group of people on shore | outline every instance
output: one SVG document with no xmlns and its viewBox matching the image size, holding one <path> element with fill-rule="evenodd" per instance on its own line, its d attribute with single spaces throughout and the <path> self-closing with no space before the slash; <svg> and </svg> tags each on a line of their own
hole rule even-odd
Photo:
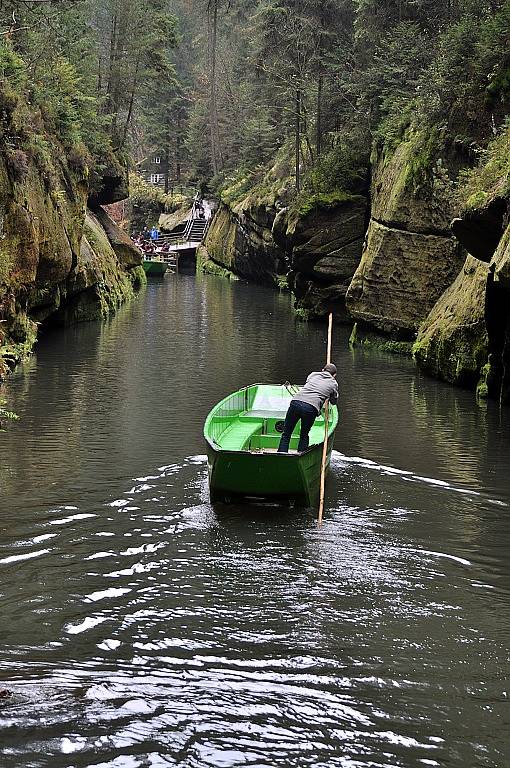
<svg viewBox="0 0 510 768">
<path fill-rule="evenodd" d="M 145 255 L 161 254 L 170 253 L 170 244 L 167 242 L 160 242 L 160 231 L 155 227 L 150 229 L 146 227 L 140 232 L 134 233 L 131 235 L 131 239 L 134 245 L 140 249 Z"/>
</svg>

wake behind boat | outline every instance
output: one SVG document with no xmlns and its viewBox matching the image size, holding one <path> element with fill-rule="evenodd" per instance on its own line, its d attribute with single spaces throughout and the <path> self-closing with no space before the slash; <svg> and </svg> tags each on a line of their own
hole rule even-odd
<svg viewBox="0 0 510 768">
<path fill-rule="evenodd" d="M 254 384 L 229 395 L 213 408 L 206 419 L 204 430 L 208 460 L 209 484 L 211 502 L 239 499 L 292 500 L 300 504 L 313 505 L 319 499 L 321 462 L 325 431 L 325 425 L 323 412 L 317 417 L 310 431 L 308 449 L 299 453 L 297 449 L 299 434 L 299 424 L 295 429 L 291 438 L 289 453 L 277 453 L 285 416 L 293 393 L 286 385 Z M 328 418 L 328 438 L 326 470 L 329 466 L 334 432 L 338 422 L 338 411 L 336 406 L 330 406 Z"/>
</svg>

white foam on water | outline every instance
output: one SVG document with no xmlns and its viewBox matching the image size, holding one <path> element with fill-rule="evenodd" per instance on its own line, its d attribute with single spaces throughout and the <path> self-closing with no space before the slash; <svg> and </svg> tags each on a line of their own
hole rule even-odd
<svg viewBox="0 0 510 768">
<path fill-rule="evenodd" d="M 21 561 L 32 559 L 43 555 L 50 552 L 50 549 L 44 549 L 33 552 L 17 555 L 9 556 L 5 558 L 0 559 L 0 564 L 6 564 Z"/>
<path fill-rule="evenodd" d="M 59 535 L 56 533 L 46 533 L 48 534 L 44 534 L 33 537 L 31 541 L 34 543 L 39 543 L 41 542 L 57 536 Z"/>
<path fill-rule="evenodd" d="M 356 465 L 380 472 L 381 474 L 390 475 L 401 476 L 403 480 L 425 484 L 473 497 L 483 497 L 482 492 L 472 489 L 455 486 L 447 481 L 415 474 L 411 471 L 380 464 L 372 460 L 354 456 L 349 457 L 336 451 L 332 452 L 331 466 L 339 469 L 344 468 L 349 465 Z M 487 499 L 488 503 L 494 504 L 507 507 L 507 503 L 499 500 Z"/>
<path fill-rule="evenodd" d="M 97 647 L 103 650 L 115 650 L 121 645 L 121 641 L 114 639 L 107 638 L 102 642 L 96 645 Z"/>
<path fill-rule="evenodd" d="M 140 493 L 147 490 L 150 490 L 156 487 L 154 484 L 150 484 L 145 482 L 142 482 L 142 484 L 137 486 L 133 486 L 133 488 L 127 493 L 133 494 Z"/>
<path fill-rule="evenodd" d="M 71 522 L 88 518 L 93 518 L 98 516 L 91 513 L 82 513 L 77 515 L 67 516 L 69 517 L 49 521 L 49 525 L 64 525 Z"/>
<path fill-rule="evenodd" d="M 197 455 L 195 456 L 187 457 L 187 461 L 190 463 L 198 464 L 202 464 L 207 462 L 207 456 L 205 455 Z"/>
<path fill-rule="evenodd" d="M 106 621 L 107 621 L 107 617 L 88 617 L 78 624 L 69 624 L 64 627 L 65 631 L 69 634 L 73 635 L 82 633 Z"/>
<path fill-rule="evenodd" d="M 459 557 L 445 553 L 427 550 L 409 549 L 408 551 L 414 552 L 420 554 L 426 554 L 434 556 L 440 558 L 448 559 L 459 563 L 460 564 L 472 567 L 472 564 L 469 560 Z"/>
<path fill-rule="evenodd" d="M 81 750 L 85 747 L 87 743 L 86 739 L 82 737 L 76 736 L 72 742 L 70 738 L 66 737 L 61 740 L 61 752 L 65 754 L 70 754 Z"/>
<path fill-rule="evenodd" d="M 100 600 L 120 596 L 126 594 L 132 591 L 130 588 L 113 588 L 113 587 L 102 591 L 98 591 L 94 592 L 87 596 L 83 598 L 84 602 L 96 602 Z"/>
</svg>

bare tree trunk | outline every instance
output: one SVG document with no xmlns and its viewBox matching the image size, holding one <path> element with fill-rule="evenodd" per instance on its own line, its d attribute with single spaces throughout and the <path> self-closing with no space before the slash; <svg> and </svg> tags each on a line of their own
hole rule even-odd
<svg viewBox="0 0 510 768">
<path fill-rule="evenodd" d="M 167 131 L 165 139 L 165 152 L 164 156 L 165 166 L 165 173 L 164 186 L 165 194 L 169 194 L 169 177 L 170 155 L 170 145 L 169 147 L 170 139 L 170 121 L 168 118 L 167 127 Z"/>
<path fill-rule="evenodd" d="M 107 86 L 107 95 L 109 100 L 110 100 L 112 92 L 114 80 L 114 72 L 116 56 L 117 40 L 117 13 L 115 12 L 112 19 L 112 24 L 110 38 L 109 68 Z"/>
<path fill-rule="evenodd" d="M 133 82 L 130 95 L 130 98 L 126 120 L 124 127 L 122 139 L 120 146 L 122 148 L 125 144 L 127 136 L 129 125 L 131 121 L 133 110 L 135 94 L 137 88 L 141 54 L 139 54 L 136 62 L 135 71 L 133 78 Z"/>
<path fill-rule="evenodd" d="M 208 7 L 208 24 L 210 83 L 210 127 L 211 157 L 212 169 L 215 176 L 219 170 L 218 123 L 217 107 L 216 66 L 217 25 L 218 0 L 209 0 Z"/>
<path fill-rule="evenodd" d="M 178 110 L 177 119 L 176 144 L 176 180 L 179 184 L 181 180 L 181 156 L 180 158 L 181 150 L 181 112 Z"/>
<path fill-rule="evenodd" d="M 317 108 L 316 131 L 316 153 L 317 159 L 321 156 L 322 126 L 322 99 L 323 81 L 322 72 L 319 76 L 317 86 Z"/>
<path fill-rule="evenodd" d="M 295 165 L 296 187 L 296 191 L 300 192 L 300 159 L 301 129 L 301 93 L 299 89 L 296 92 L 296 113 L 295 136 Z"/>
</svg>

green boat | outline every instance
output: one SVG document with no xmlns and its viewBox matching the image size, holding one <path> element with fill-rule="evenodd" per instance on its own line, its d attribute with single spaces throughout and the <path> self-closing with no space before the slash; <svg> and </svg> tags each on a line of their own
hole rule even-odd
<svg viewBox="0 0 510 768">
<path fill-rule="evenodd" d="M 324 414 L 318 416 L 310 432 L 308 450 L 297 453 L 300 424 L 296 426 L 291 439 L 289 453 L 277 453 L 278 446 L 287 409 L 296 387 L 284 385 L 253 384 L 229 395 L 215 406 L 208 415 L 204 427 L 208 463 L 209 485 L 211 502 L 245 500 L 293 501 L 298 504 L 309 506 L 316 504 L 319 497 L 321 464 L 325 429 Z M 338 421 L 338 411 L 336 406 L 330 406 L 328 420 L 328 441 L 326 471 L 329 466 L 334 434 Z"/>
<path fill-rule="evenodd" d="M 168 268 L 168 264 L 160 259 L 151 258 L 149 259 L 143 259 L 142 264 L 144 270 L 147 276 L 163 276 L 166 272 Z"/>
</svg>

